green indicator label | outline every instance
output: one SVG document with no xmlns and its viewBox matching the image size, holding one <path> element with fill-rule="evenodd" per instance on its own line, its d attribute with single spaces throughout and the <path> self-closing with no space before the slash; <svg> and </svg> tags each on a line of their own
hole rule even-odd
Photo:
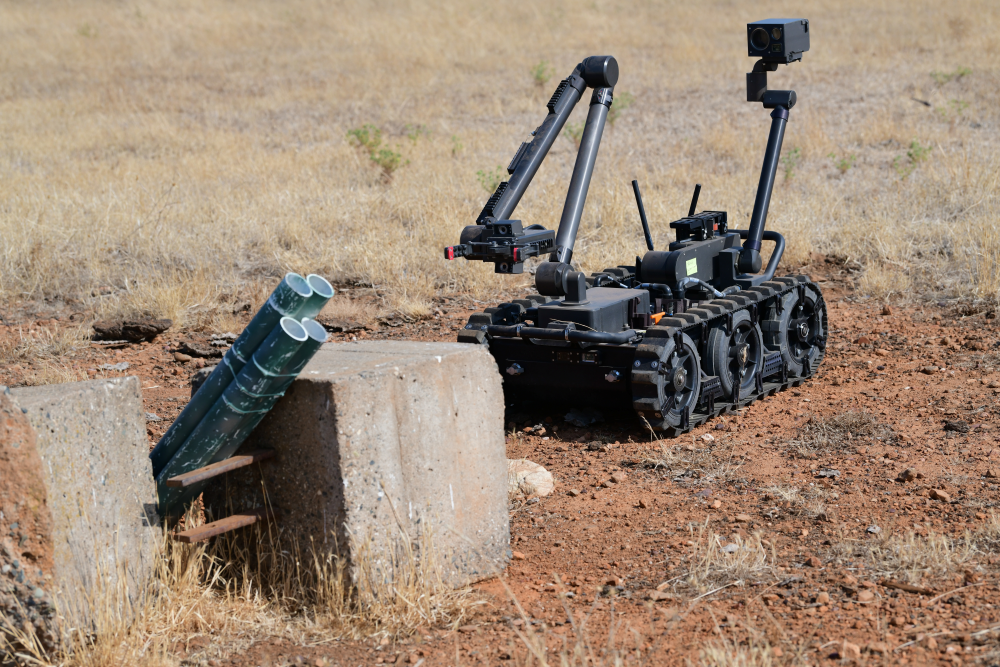
<svg viewBox="0 0 1000 667">
<path fill-rule="evenodd" d="M 697 261 L 695 257 L 686 261 L 686 270 L 687 276 L 691 276 L 697 273 L 698 270 L 697 265 Z"/>
</svg>

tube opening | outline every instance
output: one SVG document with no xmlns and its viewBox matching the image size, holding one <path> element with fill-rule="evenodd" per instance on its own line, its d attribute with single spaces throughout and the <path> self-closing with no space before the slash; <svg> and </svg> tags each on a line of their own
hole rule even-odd
<svg viewBox="0 0 1000 667">
<path fill-rule="evenodd" d="M 282 317 L 280 321 L 280 326 L 285 333 L 294 340 L 301 342 L 303 342 L 308 339 L 309 335 L 304 327 L 294 319 L 289 317 Z"/>
<path fill-rule="evenodd" d="M 306 279 L 308 284 L 315 293 L 323 298 L 327 299 L 331 298 L 335 293 L 335 291 L 331 284 L 323 277 L 317 274 L 310 274 Z"/>
<path fill-rule="evenodd" d="M 313 319 L 308 318 L 304 318 L 301 322 L 302 327 L 307 333 L 309 337 L 318 342 L 325 343 L 328 338 L 328 334 L 324 327 L 320 323 Z"/>
<path fill-rule="evenodd" d="M 301 296 L 306 298 L 312 295 L 313 290 L 308 281 L 299 274 L 290 272 L 284 276 L 285 283 L 295 292 Z"/>
</svg>

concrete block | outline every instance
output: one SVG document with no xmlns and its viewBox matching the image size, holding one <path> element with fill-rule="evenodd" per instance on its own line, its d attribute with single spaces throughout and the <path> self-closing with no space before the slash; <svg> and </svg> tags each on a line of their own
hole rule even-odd
<svg viewBox="0 0 1000 667">
<path fill-rule="evenodd" d="M 276 459 L 234 472 L 205 492 L 206 504 L 217 517 L 263 505 L 261 475 L 270 505 L 280 510 L 279 526 L 285 536 L 308 552 L 311 544 L 328 553 L 350 544 L 349 536 L 372 538 L 377 552 L 391 549 L 403 530 L 414 540 L 431 531 L 438 557 L 445 565 L 444 579 L 455 587 L 500 573 L 509 558 L 509 529 L 503 395 L 498 367 L 485 348 L 473 345 L 400 341 L 361 341 L 324 345 L 240 450 L 276 449 Z"/>
<path fill-rule="evenodd" d="M 45 503 L 51 518 L 53 581 L 51 588 L 62 612 L 75 623 L 88 616 L 87 596 L 101 595 L 127 586 L 132 595 L 142 590 L 152 574 L 162 536 L 155 513 L 155 484 L 152 475 L 139 380 L 134 377 L 121 378 L 11 389 L 11 395 L 33 428 L 45 491 Z"/>
</svg>

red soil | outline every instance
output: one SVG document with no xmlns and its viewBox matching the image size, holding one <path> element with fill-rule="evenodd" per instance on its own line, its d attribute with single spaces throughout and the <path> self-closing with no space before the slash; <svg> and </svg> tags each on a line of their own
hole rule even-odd
<svg viewBox="0 0 1000 667">
<path fill-rule="evenodd" d="M 542 408 L 521 415 L 508 439 L 508 457 L 527 457 L 546 466 L 556 476 L 556 492 L 533 503 L 516 503 L 511 513 L 512 548 L 519 553 L 503 577 L 477 586 L 488 603 L 459 630 L 431 629 L 399 643 L 346 642 L 307 647 L 265 639 L 243 654 L 212 659 L 219 665 L 353 664 L 501 664 L 526 658 L 525 621 L 504 590 L 507 586 L 536 632 L 544 634 L 551 662 L 575 643 L 573 623 L 586 619 L 586 633 L 599 655 L 613 618 L 616 645 L 637 661 L 681 665 L 711 642 L 771 644 L 789 664 L 823 662 L 840 649 L 871 664 L 932 664 L 999 660 L 996 649 L 1000 614 L 1000 544 L 981 548 L 964 562 L 914 582 L 925 594 L 890 587 L 906 574 L 874 571 L 862 556 L 863 546 L 891 534 L 943 534 L 955 539 L 986 526 L 1000 496 L 1000 333 L 994 312 L 962 313 L 956 306 L 892 307 L 858 301 L 836 265 L 819 262 L 803 270 L 821 283 L 829 308 L 831 334 L 826 359 L 814 380 L 705 425 L 678 439 L 657 441 L 632 414 L 616 414 L 585 430 L 567 425 L 559 412 Z M 196 333 L 170 330 L 155 341 L 118 350 L 91 349 L 86 367 L 126 361 L 143 382 L 146 409 L 164 419 L 149 424 L 150 443 L 155 442 L 187 401 L 193 362 L 178 363 L 168 350 L 179 341 L 200 338 Z M 682 584 L 693 554 L 711 530 L 724 546 L 759 534 L 775 566 L 708 595 Z M 415 322 L 393 321 L 331 338 L 401 338 L 451 341 L 471 310 L 455 300 L 442 300 L 433 319 Z M 669 447 L 689 462 L 658 468 L 644 462 Z M 770 487 L 795 487 L 821 505 L 788 501 Z M 30 368 L 0 368 L 0 383 L 16 383 Z M 945 421 L 966 421 L 968 433 L 944 430 Z M 545 435 L 523 432 L 524 424 L 545 426 Z M 907 468 L 917 476 L 909 482 L 896 481 Z M 836 478 L 817 477 L 825 468 L 840 471 Z M 670 581 L 658 596 L 650 592 Z"/>
</svg>

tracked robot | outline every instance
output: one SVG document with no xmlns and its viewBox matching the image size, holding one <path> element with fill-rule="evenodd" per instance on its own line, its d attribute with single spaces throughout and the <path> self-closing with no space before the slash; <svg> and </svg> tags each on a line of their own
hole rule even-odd
<svg viewBox="0 0 1000 667">
<path fill-rule="evenodd" d="M 574 245 L 619 70 L 613 56 L 592 56 L 583 60 L 552 94 L 544 121 L 518 149 L 507 169 L 510 176 L 491 196 L 474 224 L 463 229 L 459 244 L 445 248 L 445 258 L 492 262 L 498 274 L 520 274 L 527 258 L 549 255 L 535 270 L 535 294 L 473 314 L 458 336 L 459 342 L 486 345 L 505 377 L 505 396 L 511 401 L 587 403 L 597 405 L 629 404 L 652 428 L 673 437 L 718 415 L 799 384 L 815 374 L 824 357 L 827 335 L 827 313 L 820 288 L 805 276 L 774 277 L 786 245 L 782 235 L 764 228 L 789 114 L 796 101 L 796 92 L 767 89 L 767 73 L 800 60 L 809 47 L 809 22 L 804 19 L 771 19 L 747 24 L 748 54 L 758 59 L 747 78 L 747 100 L 772 110 L 770 131 L 749 229 L 730 229 L 726 211 L 696 211 L 701 186 L 696 186 L 687 217 L 669 223 L 677 238 L 664 250 L 655 250 L 637 181 L 631 182 L 648 251 L 632 265 L 616 266 L 588 276 L 570 266 Z M 587 89 L 592 89 L 589 111 L 557 232 L 509 219 L 572 111 Z M 775 244 L 766 267 L 762 267 L 761 246 L 764 241 Z"/>
</svg>

